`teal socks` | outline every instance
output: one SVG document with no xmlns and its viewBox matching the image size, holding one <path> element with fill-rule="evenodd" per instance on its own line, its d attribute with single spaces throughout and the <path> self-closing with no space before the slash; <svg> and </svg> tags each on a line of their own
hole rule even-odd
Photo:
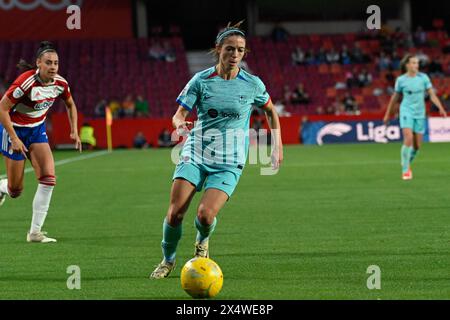
<svg viewBox="0 0 450 320">
<path fill-rule="evenodd" d="M 175 261 L 176 251 L 177 246 L 180 239 L 182 235 L 182 223 L 175 227 L 170 226 L 165 219 L 163 225 L 163 239 L 161 244 L 164 257 L 166 261 L 172 263 Z"/>
<path fill-rule="evenodd" d="M 401 158 L 402 172 L 405 173 L 408 171 L 410 165 L 412 154 L 413 149 L 414 148 L 403 145 L 402 144 L 401 153 Z"/>
<path fill-rule="evenodd" d="M 195 225 L 198 231 L 196 240 L 200 242 L 202 242 L 207 239 L 213 233 L 217 223 L 217 219 L 215 217 L 213 223 L 210 225 L 205 225 L 201 224 L 197 216 L 195 219 Z"/>
</svg>

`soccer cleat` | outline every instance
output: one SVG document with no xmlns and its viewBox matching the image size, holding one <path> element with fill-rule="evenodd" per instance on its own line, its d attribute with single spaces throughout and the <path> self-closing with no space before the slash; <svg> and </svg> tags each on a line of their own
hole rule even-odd
<svg viewBox="0 0 450 320">
<path fill-rule="evenodd" d="M 198 257 L 209 258 L 209 240 L 205 240 L 201 242 L 197 241 L 196 240 L 195 247 L 194 257 Z"/>
<path fill-rule="evenodd" d="M 0 192 L 0 205 L 1 207 L 4 203 L 6 199 L 7 195 L 8 194 Z"/>
<path fill-rule="evenodd" d="M 47 232 L 40 232 L 32 233 L 28 232 L 27 235 L 27 242 L 47 243 L 49 243 L 57 242 L 57 240 L 56 239 L 47 237 Z"/>
<path fill-rule="evenodd" d="M 151 274 L 150 277 L 152 279 L 159 279 L 166 278 L 175 268 L 175 261 L 172 263 L 168 262 L 164 259 L 156 268 Z"/>
<path fill-rule="evenodd" d="M 411 169 L 409 167 L 408 171 L 402 174 L 402 179 L 405 180 L 411 180 L 413 177 Z"/>
</svg>

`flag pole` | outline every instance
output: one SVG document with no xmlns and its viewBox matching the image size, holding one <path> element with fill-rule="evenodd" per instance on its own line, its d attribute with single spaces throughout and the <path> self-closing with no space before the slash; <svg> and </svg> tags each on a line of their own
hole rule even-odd
<svg viewBox="0 0 450 320">
<path fill-rule="evenodd" d="M 112 130 L 111 130 L 113 119 L 111 111 L 109 107 L 106 107 L 105 110 L 106 129 L 107 139 L 107 143 L 108 151 L 111 152 L 112 152 Z"/>
</svg>

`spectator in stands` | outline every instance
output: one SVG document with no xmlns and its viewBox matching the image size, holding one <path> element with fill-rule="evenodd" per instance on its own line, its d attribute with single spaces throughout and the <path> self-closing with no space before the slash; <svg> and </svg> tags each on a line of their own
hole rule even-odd
<svg viewBox="0 0 450 320">
<path fill-rule="evenodd" d="M 428 71 L 430 75 L 430 76 L 435 77 L 440 76 L 438 77 L 443 77 L 444 75 L 441 61 L 441 57 L 436 57 L 436 58 L 432 60 L 428 66 Z"/>
<path fill-rule="evenodd" d="M 326 51 L 324 47 L 321 47 L 319 50 L 319 51 L 316 56 L 316 60 L 318 64 L 322 64 L 327 62 L 326 55 Z"/>
<path fill-rule="evenodd" d="M 105 115 L 105 109 L 107 105 L 107 103 L 105 99 L 101 99 L 96 105 L 94 109 L 94 113 L 96 117 L 104 117 Z"/>
<path fill-rule="evenodd" d="M 135 113 L 135 102 L 131 94 L 128 94 L 125 99 L 122 103 L 122 110 L 121 110 L 124 117 L 134 117 Z"/>
<path fill-rule="evenodd" d="M 382 51 L 383 51 L 389 55 L 393 53 L 393 52 L 396 48 L 396 44 L 393 40 L 390 35 L 388 35 L 380 41 L 380 46 Z"/>
<path fill-rule="evenodd" d="M 414 34 L 413 39 L 415 45 L 419 47 L 421 46 L 425 46 L 427 43 L 427 35 L 426 33 L 421 26 L 418 26 Z"/>
<path fill-rule="evenodd" d="M 347 65 L 351 63 L 351 57 L 348 49 L 346 45 L 342 45 L 341 51 L 340 54 L 340 63 L 344 65 Z"/>
<path fill-rule="evenodd" d="M 282 26 L 280 22 L 277 22 L 274 27 L 272 31 L 272 38 L 274 42 L 283 42 L 287 41 L 289 34 L 289 32 Z"/>
<path fill-rule="evenodd" d="M 159 41 L 153 40 L 151 45 L 149 49 L 149 58 L 155 60 L 165 60 L 165 54 L 164 50 Z"/>
<path fill-rule="evenodd" d="M 149 114 L 149 105 L 148 101 L 143 98 L 142 95 L 138 95 L 136 101 L 135 100 L 135 105 L 136 117 L 147 117 Z"/>
<path fill-rule="evenodd" d="M 400 69 L 400 65 L 401 59 L 398 54 L 397 51 L 395 51 L 392 53 L 391 64 L 390 69 L 392 70 L 396 70 Z"/>
<path fill-rule="evenodd" d="M 358 83 L 359 87 L 362 87 L 370 85 L 372 82 L 372 76 L 368 71 L 366 68 L 362 69 L 358 76 Z"/>
<path fill-rule="evenodd" d="M 283 98 L 282 102 L 285 104 L 287 104 L 291 103 L 292 94 L 293 94 L 291 90 L 290 89 L 289 85 L 285 85 L 283 89 Z"/>
<path fill-rule="evenodd" d="M 332 47 L 330 51 L 326 53 L 326 59 L 327 63 L 331 64 L 334 63 L 338 63 L 340 59 L 339 53 L 333 48 Z"/>
<path fill-rule="evenodd" d="M 358 106 L 355 99 L 349 91 L 347 91 L 342 101 L 342 104 L 343 102 L 345 108 L 345 112 L 348 114 L 357 114 L 358 112 Z"/>
<path fill-rule="evenodd" d="M 341 100 L 338 95 L 335 99 L 334 101 L 327 109 L 327 113 L 330 114 L 336 114 L 334 115 L 344 114 L 345 112 L 345 107 L 341 101 Z"/>
<path fill-rule="evenodd" d="M 430 60 L 429 56 L 423 52 L 424 51 L 419 50 L 416 55 L 419 61 L 419 68 L 424 68 L 429 64 Z"/>
<path fill-rule="evenodd" d="M 354 67 L 351 71 L 349 70 L 345 73 L 346 83 L 346 88 L 350 89 L 353 87 L 358 86 L 357 71 L 356 67 L 355 69 Z"/>
<path fill-rule="evenodd" d="M 382 51 L 378 59 L 378 64 L 377 62 L 378 68 L 378 70 L 381 71 L 385 70 L 389 68 L 391 64 L 391 60 L 387 54 L 386 56 L 386 53 Z"/>
<path fill-rule="evenodd" d="M 351 58 L 352 62 L 357 63 L 362 63 L 364 62 L 364 58 L 363 53 L 358 42 L 357 41 L 354 45 L 354 46 L 351 53 Z"/>
<path fill-rule="evenodd" d="M 313 49 L 312 48 L 306 53 L 305 57 L 305 60 L 307 65 L 314 65 L 318 63 L 318 60 L 316 60 L 315 54 Z"/>
<path fill-rule="evenodd" d="M 303 65 L 306 63 L 305 58 L 305 53 L 301 48 L 297 46 L 293 53 L 291 55 L 293 64 L 296 65 Z"/>
<path fill-rule="evenodd" d="M 176 60 L 176 55 L 175 50 L 171 45 L 169 41 L 165 41 L 163 44 L 163 59 L 167 62 L 175 62 Z"/>
<path fill-rule="evenodd" d="M 121 105 L 117 98 L 114 97 L 109 103 L 109 105 L 108 105 L 114 118 L 120 116 Z"/>
<path fill-rule="evenodd" d="M 333 108 L 331 105 L 329 106 L 325 109 L 325 114 L 328 115 L 333 115 L 335 113 Z"/>
<path fill-rule="evenodd" d="M 292 94 L 291 101 L 291 103 L 296 104 L 307 104 L 311 101 L 310 100 L 309 94 L 305 91 L 303 83 L 299 83 L 296 88 Z"/>
<path fill-rule="evenodd" d="M 284 117 L 291 116 L 291 113 L 286 111 L 285 109 L 285 105 L 283 104 L 281 100 L 276 100 L 274 106 L 279 116 Z"/>
<path fill-rule="evenodd" d="M 148 143 L 147 140 L 144 135 L 140 130 L 136 135 L 133 140 L 133 144 L 134 148 L 141 149 L 147 148 L 148 147 Z"/>
<path fill-rule="evenodd" d="M 320 107 L 319 105 L 316 109 L 316 114 L 319 115 L 324 115 L 325 113 L 324 107 L 320 105 Z"/>
<path fill-rule="evenodd" d="M 96 139 L 94 133 L 94 128 L 88 123 L 84 123 L 80 129 L 80 142 L 81 140 L 83 150 L 93 150 L 96 146 Z"/>
<path fill-rule="evenodd" d="M 171 138 L 171 134 L 169 130 L 165 128 L 161 131 L 161 132 L 158 138 L 158 147 L 169 147 L 173 146 L 175 142 L 173 142 Z"/>
</svg>

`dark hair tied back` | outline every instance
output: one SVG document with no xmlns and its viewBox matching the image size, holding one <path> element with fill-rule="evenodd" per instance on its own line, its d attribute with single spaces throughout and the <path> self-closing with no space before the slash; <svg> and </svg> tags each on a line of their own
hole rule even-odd
<svg viewBox="0 0 450 320">
<path fill-rule="evenodd" d="M 51 42 L 47 41 L 42 41 L 40 44 L 38 49 L 36 53 L 36 58 L 40 58 L 44 53 L 49 52 L 55 52 L 56 54 L 56 50 L 54 46 Z M 36 66 L 34 66 L 29 63 L 23 59 L 20 59 L 20 60 L 16 66 L 23 72 L 31 70 L 36 69 Z"/>
</svg>

